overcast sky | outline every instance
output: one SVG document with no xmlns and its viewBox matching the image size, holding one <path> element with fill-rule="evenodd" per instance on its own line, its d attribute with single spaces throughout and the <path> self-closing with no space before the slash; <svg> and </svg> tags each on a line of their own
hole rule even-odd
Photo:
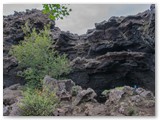
<svg viewBox="0 0 160 120">
<path fill-rule="evenodd" d="M 89 29 L 94 28 L 94 24 L 100 22 L 104 20 L 108 20 L 111 16 L 120 16 L 133 15 L 146 10 L 149 9 L 150 4 L 138 4 L 140 5 L 134 4 L 111 4 L 113 5 L 107 4 L 70 4 L 69 6 L 72 10 L 72 11 L 69 16 L 62 20 L 60 20 L 56 21 L 56 26 L 58 26 L 61 30 L 65 31 L 69 31 L 73 33 L 82 34 L 86 33 L 87 29 Z M 3 7 L 3 11 L 4 15 L 7 15 L 15 13 L 13 12 L 16 11 L 25 11 L 25 9 L 31 9 L 33 8 L 42 9 L 42 5 L 40 4 L 5 4 Z"/>
</svg>

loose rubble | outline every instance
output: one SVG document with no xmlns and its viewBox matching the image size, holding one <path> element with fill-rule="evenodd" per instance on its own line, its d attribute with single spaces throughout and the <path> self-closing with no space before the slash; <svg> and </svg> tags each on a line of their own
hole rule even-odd
<svg viewBox="0 0 160 120">
<path fill-rule="evenodd" d="M 100 103 L 95 99 L 97 95 L 94 90 L 90 88 L 86 89 L 82 89 L 80 86 L 76 86 L 74 82 L 71 80 L 57 80 L 48 76 L 47 75 L 44 79 L 43 88 L 44 90 L 49 87 L 49 91 L 53 92 L 53 90 L 56 94 L 60 102 L 58 106 L 54 112 L 53 110 L 53 116 L 107 116 L 154 116 L 155 114 L 155 98 L 152 92 L 146 90 L 142 88 L 137 88 L 135 89 L 129 86 L 118 87 L 110 90 L 106 90 L 102 93 L 106 98 L 106 102 L 104 103 Z M 22 97 L 20 93 L 20 88 L 23 88 L 18 84 L 14 85 L 13 85 L 8 88 L 4 89 L 3 108 L 3 114 L 6 116 L 20 116 L 21 114 L 18 104 L 19 101 Z M 76 88 L 76 93 L 75 91 Z"/>
</svg>

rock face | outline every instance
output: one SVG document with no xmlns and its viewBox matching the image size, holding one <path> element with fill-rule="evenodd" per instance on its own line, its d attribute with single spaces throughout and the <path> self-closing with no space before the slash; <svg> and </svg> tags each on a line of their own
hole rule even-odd
<svg viewBox="0 0 160 120">
<path fill-rule="evenodd" d="M 80 36 L 67 32 L 61 32 L 58 40 L 56 44 L 56 49 L 62 53 L 67 54 L 72 63 L 73 70 L 70 74 L 70 78 L 77 84 L 85 88 L 91 87 L 99 94 L 105 89 L 110 89 L 119 86 L 127 85 L 132 86 L 136 85 L 150 90 L 154 92 L 155 90 L 155 8 L 152 4 L 150 9 L 136 15 L 129 16 L 125 17 L 111 17 L 108 21 L 104 21 L 100 23 L 96 23 L 94 29 L 90 29 L 86 34 Z"/>
<path fill-rule="evenodd" d="M 34 10 L 18 13 L 17 12 L 13 15 L 8 16 L 4 16 L 3 23 L 4 31 L 4 47 L 3 51 L 4 55 L 4 86 L 8 86 L 15 83 L 20 82 L 20 78 L 17 78 L 16 74 L 18 70 L 17 69 L 17 61 L 13 57 L 8 55 L 8 52 L 12 44 L 18 44 L 19 40 L 23 40 L 24 35 L 21 28 L 21 25 L 24 25 L 27 20 L 29 20 L 29 27 L 36 27 L 36 29 L 43 29 L 44 24 L 50 23 L 53 38 L 56 39 L 55 49 L 61 53 L 65 53 L 71 61 L 72 68 L 72 72 L 69 74 L 69 78 L 73 80 L 76 84 L 81 86 L 86 89 L 90 87 L 95 90 L 98 95 L 104 90 L 126 85 L 131 86 L 137 85 L 136 86 L 145 88 L 155 92 L 155 6 L 152 4 L 150 9 L 138 14 L 125 17 L 111 17 L 108 21 L 104 21 L 100 23 L 96 23 L 94 29 L 89 29 L 86 34 L 82 35 L 73 34 L 69 32 L 63 32 L 53 26 L 55 25 L 54 21 L 49 20 L 47 16 L 42 14 L 40 10 Z"/>
<path fill-rule="evenodd" d="M 4 74 L 3 72 L 4 82 L 4 87 L 7 87 L 13 84 L 18 83 L 24 83 L 24 80 L 16 75 L 18 70 L 17 68 L 18 64 L 15 58 L 9 55 L 9 51 L 12 45 L 18 44 L 20 40 L 23 40 L 24 38 L 24 34 L 22 28 L 25 24 L 26 23 L 28 23 L 28 25 L 32 30 L 32 28 L 36 28 L 36 30 L 40 30 L 44 28 L 44 25 L 48 24 L 52 25 L 50 26 L 52 33 L 52 35 L 54 39 L 58 38 L 58 35 L 60 31 L 58 27 L 57 29 L 55 26 L 55 22 L 50 20 L 47 15 L 41 14 L 43 13 L 39 10 L 34 9 L 32 10 L 26 10 L 26 12 L 15 12 L 14 15 L 4 16 L 3 19 L 3 66 Z"/>
</svg>

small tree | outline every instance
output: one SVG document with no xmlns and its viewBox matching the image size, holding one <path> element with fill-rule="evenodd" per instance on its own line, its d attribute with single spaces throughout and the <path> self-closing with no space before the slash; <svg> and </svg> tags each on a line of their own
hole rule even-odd
<svg viewBox="0 0 160 120">
<path fill-rule="evenodd" d="M 73 11 L 71 10 L 73 9 L 70 9 L 64 5 L 62 4 L 63 5 L 59 4 L 43 4 L 43 13 L 45 14 L 49 14 L 49 18 L 53 20 L 63 19 L 64 17 L 69 15 L 69 12 Z"/>
<path fill-rule="evenodd" d="M 41 85 L 40 82 L 41 84 L 40 80 L 46 75 L 49 75 L 55 78 L 59 78 L 62 74 L 68 74 L 70 71 L 69 61 L 66 56 L 65 54 L 61 55 L 59 55 L 57 51 L 53 49 L 50 49 L 50 48 L 53 43 L 51 39 L 50 34 L 49 26 L 44 28 L 44 30 L 41 30 L 38 34 L 34 28 L 30 34 L 29 32 L 30 30 L 26 24 L 24 28 L 23 26 L 23 30 L 26 35 L 25 39 L 19 44 L 12 47 L 11 52 L 10 50 L 11 55 L 15 56 L 18 61 L 20 69 L 24 69 L 19 75 L 23 76 L 33 84 L 33 86 Z"/>
</svg>

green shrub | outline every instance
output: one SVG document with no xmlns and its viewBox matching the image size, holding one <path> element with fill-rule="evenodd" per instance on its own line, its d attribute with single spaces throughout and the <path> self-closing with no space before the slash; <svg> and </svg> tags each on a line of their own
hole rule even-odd
<svg viewBox="0 0 160 120">
<path fill-rule="evenodd" d="M 44 14 L 48 14 L 50 19 L 53 20 L 63 19 L 64 17 L 69 15 L 69 12 L 73 11 L 71 10 L 73 9 L 69 9 L 66 5 L 62 4 L 43 4 L 43 12 Z"/>
<path fill-rule="evenodd" d="M 56 96 L 54 92 L 42 91 L 34 89 L 27 88 L 27 90 L 26 90 L 22 93 L 23 95 L 23 97 L 18 105 L 20 109 L 21 114 L 25 116 L 48 116 L 52 115 L 52 114 L 57 106 L 59 102 L 57 97 Z"/>
<path fill-rule="evenodd" d="M 15 56 L 18 61 L 19 65 L 20 68 L 24 70 L 18 75 L 24 76 L 26 80 L 30 80 L 30 83 L 32 83 L 32 85 L 41 85 L 41 81 L 45 75 L 50 75 L 50 76 L 58 79 L 61 75 L 64 75 L 69 73 L 70 71 L 69 61 L 66 56 L 65 54 L 61 55 L 57 54 L 59 53 L 53 49 L 51 49 L 51 45 L 54 44 L 52 40 L 51 41 L 49 26 L 45 27 L 44 30 L 42 30 L 38 32 L 34 28 L 31 33 L 30 31 L 31 31 L 27 25 L 27 23 L 25 27 L 23 27 L 23 30 L 26 35 L 25 39 L 19 44 L 12 47 L 11 52 L 10 50 L 11 55 Z"/>
</svg>

